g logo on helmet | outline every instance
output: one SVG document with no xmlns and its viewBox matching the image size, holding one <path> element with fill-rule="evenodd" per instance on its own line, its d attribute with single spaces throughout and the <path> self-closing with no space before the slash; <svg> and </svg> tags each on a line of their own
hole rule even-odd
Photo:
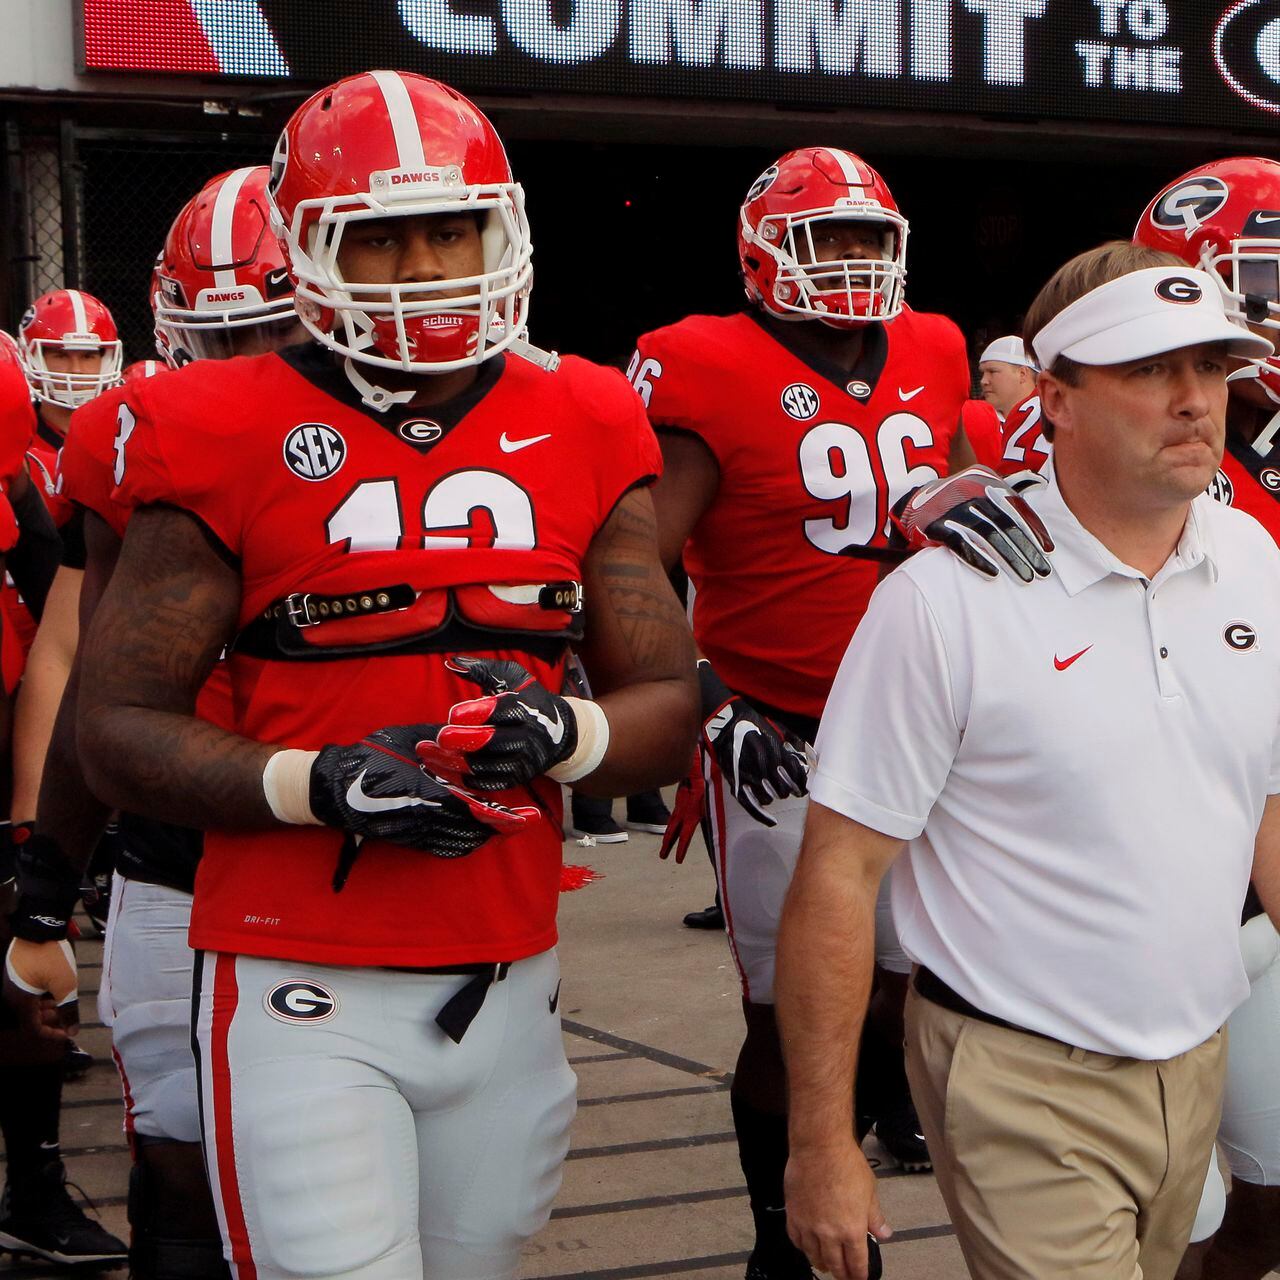
<svg viewBox="0 0 1280 1280">
<path fill-rule="evenodd" d="M 1164 301 L 1176 304 L 1193 304 L 1201 300 L 1203 292 L 1199 284 L 1193 280 L 1184 276 L 1172 276 L 1161 280 L 1155 287 L 1155 294 Z"/>
<path fill-rule="evenodd" d="M 273 201 L 283 180 L 289 157 L 289 152 L 287 132 L 281 131 L 271 162 L 267 190 Z"/>
<path fill-rule="evenodd" d="M 779 170 L 777 165 L 771 165 L 754 182 L 748 192 L 745 203 L 750 203 L 760 197 L 773 185 L 777 178 Z"/>
<path fill-rule="evenodd" d="M 1158 199 L 1150 214 L 1151 221 L 1162 229 L 1172 231 L 1185 231 L 1188 237 L 1225 205 L 1229 194 L 1227 186 L 1221 179 L 1209 176 L 1187 178 L 1173 186 Z"/>
<path fill-rule="evenodd" d="M 1239 620 L 1228 623 L 1223 632 L 1223 639 L 1228 647 L 1238 652 L 1246 652 L 1255 648 L 1258 640 L 1257 633 L 1249 623 Z"/>
<path fill-rule="evenodd" d="M 294 979 L 280 982 L 268 990 L 264 997 L 264 1007 L 267 1013 L 276 1020 L 288 1023 L 318 1023 L 332 1019 L 340 1008 L 337 995 L 318 982 Z"/>
</svg>

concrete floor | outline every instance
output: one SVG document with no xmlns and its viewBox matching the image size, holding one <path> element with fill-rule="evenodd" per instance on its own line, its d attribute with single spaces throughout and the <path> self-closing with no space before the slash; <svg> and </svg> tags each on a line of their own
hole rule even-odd
<svg viewBox="0 0 1280 1280">
<path fill-rule="evenodd" d="M 715 889 L 710 868 L 697 843 L 683 868 L 658 861 L 656 836 L 634 835 L 627 844 L 588 847 L 567 843 L 565 863 L 591 867 L 601 878 L 561 898 L 562 1007 L 567 1051 L 579 1078 L 579 1108 L 564 1183 L 549 1225 L 524 1251 L 524 1280 L 627 1280 L 678 1275 L 693 1280 L 740 1280 L 751 1241 L 750 1219 L 733 1137 L 726 1080 L 736 1058 L 741 1024 L 739 988 L 724 936 L 683 929 L 682 914 L 710 903 Z M 124 1208 L 129 1156 L 121 1133 L 119 1093 L 106 1031 L 86 1020 L 79 1042 L 99 1060 L 84 1079 L 66 1088 L 62 1136 L 70 1176 L 94 1199 L 108 1228 L 128 1238 Z M 962 1280 L 966 1273 L 935 1182 L 929 1174 L 904 1176 L 870 1138 L 867 1153 L 880 1161 L 881 1203 L 896 1234 L 884 1249 L 886 1275 L 894 1280 Z M 102 945 L 92 940 L 81 944 L 85 1019 L 93 1013 Z M 0 1272 L 33 1280 L 66 1273 L 4 1259 Z"/>
</svg>

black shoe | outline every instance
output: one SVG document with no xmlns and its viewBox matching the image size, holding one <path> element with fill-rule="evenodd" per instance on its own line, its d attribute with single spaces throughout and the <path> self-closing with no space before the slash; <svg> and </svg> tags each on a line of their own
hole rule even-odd
<svg viewBox="0 0 1280 1280">
<path fill-rule="evenodd" d="M 661 835 L 665 833 L 671 815 L 659 792 L 652 791 L 639 794 L 628 798 L 626 810 L 626 825 L 628 829 Z"/>
<path fill-rule="evenodd" d="M 795 1259 L 784 1262 L 770 1262 L 758 1248 L 752 1251 L 747 1263 L 744 1280 L 816 1280 L 815 1274 L 797 1251 L 799 1261 Z"/>
<path fill-rule="evenodd" d="M 66 1055 L 63 1066 L 63 1075 L 64 1081 L 76 1081 L 83 1077 L 93 1064 L 92 1055 L 80 1048 L 73 1039 L 67 1042 Z"/>
<path fill-rule="evenodd" d="M 628 832 L 616 823 L 610 813 L 588 810 L 584 812 L 575 812 L 572 816 L 572 835 L 577 838 L 590 837 L 596 844 L 607 844 L 626 842 L 629 838 Z"/>
<path fill-rule="evenodd" d="M 925 1172 L 932 1169 L 932 1162 L 914 1105 L 908 1099 L 891 1113 L 879 1117 L 873 1129 L 882 1146 L 890 1153 L 905 1172 Z"/>
<path fill-rule="evenodd" d="M 683 923 L 685 927 L 704 930 L 723 930 L 725 926 L 725 920 L 722 908 L 716 903 L 704 909 L 688 913 L 683 918 Z"/>
<path fill-rule="evenodd" d="M 65 1169 L 56 1159 L 15 1188 L 11 1177 L 0 1200 L 0 1252 L 33 1255 L 63 1265 L 93 1263 L 114 1269 L 125 1264 L 128 1254 L 127 1246 L 86 1215 L 68 1194 Z"/>
</svg>

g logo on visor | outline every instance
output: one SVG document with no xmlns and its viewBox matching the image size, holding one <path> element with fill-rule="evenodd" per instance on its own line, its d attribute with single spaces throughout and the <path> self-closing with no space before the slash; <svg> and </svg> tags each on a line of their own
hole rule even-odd
<svg viewBox="0 0 1280 1280">
<path fill-rule="evenodd" d="M 1201 300 L 1203 292 L 1199 284 L 1192 279 L 1182 276 L 1173 276 L 1161 280 L 1155 287 L 1155 294 L 1164 301 L 1177 304 L 1193 304 Z"/>
</svg>

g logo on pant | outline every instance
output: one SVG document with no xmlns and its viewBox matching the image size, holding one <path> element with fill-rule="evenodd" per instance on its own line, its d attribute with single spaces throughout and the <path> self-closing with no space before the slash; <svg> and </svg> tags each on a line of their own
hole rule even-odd
<svg viewBox="0 0 1280 1280">
<path fill-rule="evenodd" d="M 265 993 L 264 1008 L 269 1015 L 277 1020 L 288 1023 L 316 1023 L 330 1020 L 339 1010 L 339 1001 L 336 994 L 317 982 L 296 979 L 279 982 Z"/>
</svg>

